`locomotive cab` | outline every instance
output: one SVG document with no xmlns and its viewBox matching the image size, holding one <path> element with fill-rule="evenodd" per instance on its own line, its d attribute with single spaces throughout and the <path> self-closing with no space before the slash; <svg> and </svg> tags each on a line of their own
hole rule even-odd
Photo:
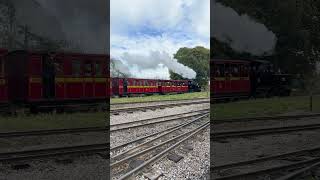
<svg viewBox="0 0 320 180">
<path fill-rule="evenodd" d="M 292 93 L 291 92 L 290 84 L 292 77 L 290 74 L 276 73 L 275 72 L 271 63 L 266 61 L 260 60 L 256 60 L 251 63 L 251 75 L 252 73 L 251 81 L 256 81 L 251 83 L 256 89 L 256 95 L 259 96 L 267 97 L 278 96 L 288 96 Z"/>
<path fill-rule="evenodd" d="M 188 86 L 189 92 L 201 92 L 201 88 L 198 83 L 197 83 L 194 81 L 190 81 L 192 80 L 188 81 Z"/>
</svg>

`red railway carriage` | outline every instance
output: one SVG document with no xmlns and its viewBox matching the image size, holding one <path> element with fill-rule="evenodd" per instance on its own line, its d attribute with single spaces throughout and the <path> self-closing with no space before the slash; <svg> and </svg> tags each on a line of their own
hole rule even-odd
<svg viewBox="0 0 320 180">
<path fill-rule="evenodd" d="M 188 92 L 188 81 L 186 80 L 159 80 L 159 92 L 162 94 L 175 92 L 180 93 Z"/>
<path fill-rule="evenodd" d="M 157 80 L 146 79 L 128 78 L 112 78 L 112 87 L 113 85 L 112 91 L 113 95 L 124 96 L 138 94 L 148 94 L 159 93 Z"/>
<path fill-rule="evenodd" d="M 236 97 L 243 96 L 250 96 L 250 81 L 249 76 L 250 66 L 250 62 L 241 60 L 229 60 L 215 59 L 210 61 L 211 69 L 212 69 L 211 74 L 211 90 L 213 97 L 219 97 L 238 96 Z"/>
<path fill-rule="evenodd" d="M 112 81 L 112 95 L 115 96 L 120 96 L 118 97 L 124 96 L 124 88 L 123 83 L 124 85 L 124 79 L 122 78 L 112 78 L 111 83 Z"/>
<path fill-rule="evenodd" d="M 188 82 L 188 80 L 162 80 L 148 79 L 126 78 L 112 78 L 112 93 L 113 95 L 122 96 L 127 96 L 139 94 L 154 94 L 161 93 L 159 94 L 174 93 L 184 93 L 189 91 Z"/>
<path fill-rule="evenodd" d="M 15 102 L 20 102 L 32 104 L 46 103 L 57 104 L 72 102 L 87 102 L 105 101 L 108 94 L 109 87 L 108 78 L 109 74 L 107 66 L 108 66 L 108 57 L 105 55 L 81 54 L 71 53 L 58 53 L 50 54 L 42 52 L 14 51 L 9 53 L 6 58 L 5 65 L 6 72 L 8 79 L 9 99 Z"/>
<path fill-rule="evenodd" d="M 123 89 L 127 92 L 124 93 L 131 94 L 148 94 L 159 93 L 158 88 L 157 80 L 145 79 L 128 78 L 124 80 L 124 86 L 128 87 Z"/>
</svg>

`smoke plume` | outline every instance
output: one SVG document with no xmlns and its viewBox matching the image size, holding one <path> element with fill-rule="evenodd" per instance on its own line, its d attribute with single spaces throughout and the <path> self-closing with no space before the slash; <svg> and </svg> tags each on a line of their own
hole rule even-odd
<svg viewBox="0 0 320 180">
<path fill-rule="evenodd" d="M 215 0 L 212 3 L 211 12 L 212 10 L 211 25 L 211 36 L 212 36 L 223 42 L 229 43 L 231 47 L 237 51 L 242 52 L 248 52 L 255 55 L 260 55 L 264 53 L 269 54 L 273 52 L 275 44 L 277 39 L 273 32 L 269 31 L 264 25 L 256 22 L 247 15 L 240 15 L 235 11 L 231 8 L 225 6 L 220 3 L 215 2 Z"/>
<path fill-rule="evenodd" d="M 146 71 L 155 70 L 159 68 L 164 67 L 180 75 L 185 78 L 192 79 L 196 77 L 196 75 L 195 71 L 188 67 L 181 64 L 175 59 L 171 57 L 168 53 L 164 52 L 154 51 L 150 51 L 148 55 L 134 54 L 125 53 L 122 55 L 122 59 L 126 62 L 128 67 L 137 67 L 139 72 L 144 71 Z"/>
<path fill-rule="evenodd" d="M 53 39 L 58 40 L 66 40 L 78 47 L 79 51 L 87 53 L 106 53 L 109 46 L 109 21 L 108 2 L 99 0 L 70 0 L 66 1 L 48 0 L 11 0 L 15 7 L 16 11 L 16 21 L 21 25 L 27 25 L 33 33 Z"/>
</svg>

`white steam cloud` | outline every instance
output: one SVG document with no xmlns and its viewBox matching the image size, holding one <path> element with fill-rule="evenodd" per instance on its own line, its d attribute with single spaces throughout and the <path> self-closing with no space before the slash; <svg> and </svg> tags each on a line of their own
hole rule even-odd
<svg viewBox="0 0 320 180">
<path fill-rule="evenodd" d="M 255 55 L 260 55 L 264 53 L 270 54 L 274 51 L 274 47 L 277 39 L 273 32 L 267 29 L 265 25 L 256 22 L 247 15 L 239 15 L 236 11 L 231 8 L 225 6 L 220 3 L 213 2 L 213 7 L 211 10 L 213 14 L 211 23 L 211 35 L 219 40 L 230 44 L 231 47 L 236 50 L 242 52 L 247 52 L 251 53 Z"/>
<path fill-rule="evenodd" d="M 175 59 L 171 57 L 168 53 L 164 52 L 154 51 L 150 51 L 149 54 L 144 55 L 140 54 L 128 53 L 124 53 L 121 58 L 125 63 L 128 67 L 131 67 L 131 74 L 135 74 L 137 78 L 154 78 L 169 79 L 169 76 L 164 76 L 162 75 L 165 74 L 160 71 L 166 71 L 170 70 L 180 75 L 185 78 L 192 79 L 196 77 L 196 72 L 190 68 L 181 64 Z"/>
</svg>

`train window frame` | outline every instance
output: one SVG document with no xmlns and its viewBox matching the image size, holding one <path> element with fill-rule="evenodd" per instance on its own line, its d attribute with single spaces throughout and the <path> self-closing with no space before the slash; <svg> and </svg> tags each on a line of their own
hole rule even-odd
<svg viewBox="0 0 320 180">
<path fill-rule="evenodd" d="M 99 61 L 95 61 L 94 64 L 94 75 L 97 77 L 103 76 L 104 75 L 103 70 L 103 62 Z"/>
<path fill-rule="evenodd" d="M 71 75 L 77 77 L 81 77 L 82 75 L 82 64 L 83 64 L 81 60 L 77 59 L 72 59 L 71 62 Z M 76 70 L 75 67 L 76 67 L 75 64 L 78 65 Z"/>
<path fill-rule="evenodd" d="M 239 64 L 230 64 L 230 73 L 231 77 L 240 77 L 240 75 Z"/>
<path fill-rule="evenodd" d="M 214 77 L 221 78 L 221 77 L 225 77 L 226 76 L 225 71 L 225 64 L 223 64 L 217 63 L 219 64 L 215 64 L 214 67 L 214 73 L 215 71 Z M 218 70 L 220 74 L 215 73 L 218 72 Z"/>
<path fill-rule="evenodd" d="M 91 76 L 89 77 L 94 76 L 94 69 L 92 61 L 88 60 L 85 60 L 83 64 L 83 72 L 84 76 L 88 76 L 86 77 Z M 89 69 L 86 68 L 90 67 L 89 68 Z M 88 65 L 90 66 L 87 66 Z"/>
</svg>

